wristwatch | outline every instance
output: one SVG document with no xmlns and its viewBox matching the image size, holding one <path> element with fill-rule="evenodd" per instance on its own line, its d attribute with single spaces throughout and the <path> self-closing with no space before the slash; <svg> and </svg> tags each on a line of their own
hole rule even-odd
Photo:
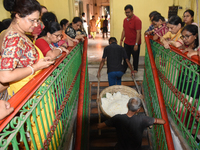
<svg viewBox="0 0 200 150">
<path fill-rule="evenodd" d="M 135 43 L 135 45 L 138 45 L 138 43 Z"/>
</svg>

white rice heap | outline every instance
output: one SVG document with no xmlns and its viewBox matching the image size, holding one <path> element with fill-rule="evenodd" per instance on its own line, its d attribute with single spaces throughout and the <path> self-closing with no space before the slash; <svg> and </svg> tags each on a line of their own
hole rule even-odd
<svg viewBox="0 0 200 150">
<path fill-rule="evenodd" d="M 109 93 L 106 93 L 106 98 L 101 98 L 102 107 L 105 112 L 110 116 L 112 117 L 113 116 L 117 114 L 123 114 L 127 113 L 128 110 L 127 105 L 127 104 L 129 100 L 130 99 L 128 95 L 124 95 L 119 92 L 113 94 Z"/>
</svg>

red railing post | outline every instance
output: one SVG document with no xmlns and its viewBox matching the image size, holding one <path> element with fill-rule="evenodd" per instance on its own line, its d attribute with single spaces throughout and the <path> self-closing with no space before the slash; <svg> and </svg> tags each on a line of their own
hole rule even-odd
<svg viewBox="0 0 200 150">
<path fill-rule="evenodd" d="M 85 79 L 86 70 L 87 54 L 87 50 L 88 40 L 86 37 L 84 42 L 83 49 L 83 50 L 81 71 L 80 79 L 79 96 L 78 104 L 77 115 L 77 122 L 76 135 L 76 139 L 75 150 L 80 150 L 81 148 L 82 129 L 82 125 L 83 109 L 84 95 Z"/>
<path fill-rule="evenodd" d="M 164 100 L 161 87 L 160 84 L 159 78 L 153 55 L 150 42 L 149 38 L 146 34 L 145 39 L 147 48 L 149 56 L 152 69 L 154 79 L 157 92 L 158 99 L 160 107 L 161 114 L 162 118 L 167 122 L 164 125 L 164 129 L 166 137 L 167 144 L 168 148 L 168 150 L 174 150 L 174 146 L 173 142 L 170 128 L 169 123 L 169 122 L 166 109 Z"/>
</svg>

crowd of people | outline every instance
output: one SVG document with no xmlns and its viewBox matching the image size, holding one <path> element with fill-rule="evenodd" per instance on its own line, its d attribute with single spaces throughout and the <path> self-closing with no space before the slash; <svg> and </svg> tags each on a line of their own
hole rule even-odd
<svg viewBox="0 0 200 150">
<path fill-rule="evenodd" d="M 6 19 L 1 22 L 0 47 L 0 90 L 2 98 L 6 100 L 5 94 L 8 100 L 11 97 L 25 85 L 29 81 L 43 69 L 48 67 L 54 63 L 55 59 L 59 57 L 63 53 L 69 54 L 68 46 L 73 46 L 75 42 L 84 41 L 84 37 L 87 36 L 87 26 L 85 18 L 85 13 L 82 13 L 82 18 L 75 16 L 71 23 L 66 19 L 64 17 L 59 24 L 55 14 L 51 12 L 44 6 L 41 6 L 38 1 L 34 0 L 15 1 L 15 3 L 11 0 L 4 0 L 3 3 L 5 9 L 11 13 L 11 19 Z M 138 72 L 138 66 L 140 50 L 141 40 L 142 21 L 133 12 L 133 5 L 126 5 L 124 9 L 126 16 L 123 22 L 123 28 L 119 45 L 117 45 L 117 41 L 115 37 L 111 37 L 109 40 L 109 46 L 105 47 L 97 76 L 99 79 L 101 70 L 107 58 L 108 75 L 109 85 L 121 84 L 121 77 L 126 71 L 128 67 L 131 69 L 131 76 Z M 188 52 L 186 56 L 190 57 L 194 55 L 198 55 L 199 40 L 198 37 L 198 27 L 193 18 L 195 13 L 191 10 L 186 10 L 183 15 L 184 15 L 183 21 L 179 16 L 171 16 L 168 21 L 158 12 L 153 10 L 149 15 L 152 24 L 151 24 L 145 34 L 152 35 L 154 40 L 160 39 L 165 48 L 170 48 L 170 44 L 181 49 L 183 53 Z M 141 100 L 136 98 L 132 98 L 127 105 L 129 111 L 124 115 L 118 115 L 105 122 L 98 125 L 98 129 L 107 126 L 114 126 L 117 128 L 118 136 L 123 137 L 130 134 L 130 139 L 128 136 L 117 143 L 119 149 L 125 146 L 125 149 L 130 149 L 130 147 L 140 148 L 141 144 L 141 136 L 144 129 L 153 124 L 164 124 L 165 120 L 136 115 L 141 106 Z M 89 22 L 90 33 L 95 40 L 96 31 L 96 27 L 100 22 L 103 38 L 108 37 L 108 23 L 107 16 L 101 18 L 99 22 L 96 21 L 94 15 Z M 0 119 L 2 119 L 14 110 L 7 101 L 0 100 Z M 136 142 L 132 142 L 135 138 L 134 134 L 140 137 Z M 131 54 L 133 57 L 133 68 L 130 62 Z M 34 37 L 31 39 L 28 37 L 30 36 Z M 134 129 L 130 125 L 134 125 Z M 126 125 L 127 129 L 123 129 Z M 124 42 L 124 47 L 121 46 Z M 128 138 L 130 140 L 123 140 Z"/>
<path fill-rule="evenodd" d="M 14 95 L 18 91 L 29 81 L 43 69 L 48 67 L 54 63 L 55 59 L 59 57 L 63 52 L 67 54 L 69 53 L 68 46 L 73 46 L 75 42 L 83 41 L 86 34 L 82 26 L 82 19 L 78 17 L 74 18 L 70 24 L 66 18 L 62 19 L 59 24 L 55 14 L 51 12 L 48 12 L 48 10 L 45 6 L 41 6 L 39 2 L 34 0 L 15 1 L 11 0 L 4 0 L 3 3 L 5 9 L 11 13 L 11 18 L 5 19 L 1 22 L 0 47 L 0 99 L 4 99 L 6 101 Z M 7 104 L 5 108 L 9 108 Z"/>
<path fill-rule="evenodd" d="M 150 35 L 152 35 L 154 40 L 160 39 L 160 40 L 166 49 L 170 49 L 170 45 L 174 46 L 180 49 L 183 53 L 188 52 L 187 55 L 190 59 L 192 57 L 190 56 L 198 55 L 198 51 L 197 50 L 199 46 L 198 31 L 198 27 L 197 23 L 194 22 L 194 11 L 189 9 L 183 13 L 183 19 L 180 17 L 176 15 L 175 16 L 171 16 L 166 22 L 165 18 L 159 13 L 160 12 L 154 11 L 149 14 L 149 17 L 152 23 L 149 27 L 145 34 Z"/>
</svg>

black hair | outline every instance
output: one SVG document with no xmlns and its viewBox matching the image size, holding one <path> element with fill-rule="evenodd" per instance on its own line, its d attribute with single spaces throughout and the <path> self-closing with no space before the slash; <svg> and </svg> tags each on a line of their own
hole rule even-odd
<svg viewBox="0 0 200 150">
<path fill-rule="evenodd" d="M 129 4 L 125 6 L 124 9 L 124 10 L 131 9 L 129 10 L 133 11 L 133 6 Z"/>
<path fill-rule="evenodd" d="M 192 24 L 185 26 L 181 32 L 181 33 L 185 30 L 191 33 L 193 33 L 191 34 L 195 36 L 197 33 L 197 38 L 195 40 L 195 47 L 194 48 L 198 47 L 199 45 L 198 32 L 198 26 Z"/>
<path fill-rule="evenodd" d="M 117 42 L 116 38 L 114 37 L 110 37 L 109 39 L 109 43 Z"/>
<path fill-rule="evenodd" d="M 153 11 L 149 14 L 149 18 L 154 17 L 156 15 L 162 15 L 160 13 L 156 11 Z"/>
<path fill-rule="evenodd" d="M 0 34 L 3 30 L 7 29 L 4 23 L 2 22 L 0 22 Z"/>
<path fill-rule="evenodd" d="M 82 19 L 79 17 L 74 17 L 72 21 L 74 23 L 81 22 L 82 24 Z"/>
<path fill-rule="evenodd" d="M 20 14 L 18 15 L 22 18 L 26 17 L 26 16 L 31 14 L 36 11 L 39 11 L 37 12 L 41 13 L 41 7 L 38 1 L 36 0 L 3 0 L 3 4 L 5 9 L 11 13 L 11 18 L 14 19 L 16 14 Z"/>
<path fill-rule="evenodd" d="M 105 19 L 107 19 L 107 15 L 105 15 Z"/>
<path fill-rule="evenodd" d="M 186 10 L 183 14 L 185 14 L 187 12 L 192 16 L 190 17 L 194 17 L 194 11 L 190 9 Z M 192 19 L 192 22 L 194 22 L 194 19 Z"/>
<path fill-rule="evenodd" d="M 6 28 L 7 29 L 10 25 L 12 21 L 12 19 L 10 18 L 6 18 L 8 19 L 3 19 L 2 21 L 4 24 Z"/>
<path fill-rule="evenodd" d="M 83 16 L 86 14 L 83 12 L 82 15 Z"/>
<path fill-rule="evenodd" d="M 161 19 L 163 21 L 165 21 L 165 18 L 162 16 L 158 14 L 156 15 L 154 15 L 152 20 L 150 21 L 154 22 L 153 21 L 157 22 Z"/>
<path fill-rule="evenodd" d="M 42 16 L 41 21 L 42 19 L 42 21 L 45 26 L 49 24 L 49 22 L 57 22 L 57 18 L 55 14 L 51 12 L 45 12 Z"/>
<path fill-rule="evenodd" d="M 46 26 L 45 27 L 42 31 L 38 37 L 39 38 L 47 35 L 48 32 L 51 34 L 55 33 L 57 31 L 63 30 L 62 29 L 59 23 L 57 22 L 48 22 L 50 23 Z"/>
<path fill-rule="evenodd" d="M 181 26 L 182 27 L 183 27 L 185 23 L 181 21 L 183 20 L 178 16 L 177 15 L 175 16 L 171 16 L 169 19 L 168 23 L 174 25 L 178 25 L 180 22 Z"/>
<path fill-rule="evenodd" d="M 63 27 L 63 25 L 66 25 L 69 21 L 66 19 L 62 19 L 60 22 L 61 27 Z"/>
<path fill-rule="evenodd" d="M 93 14 L 92 18 L 96 17 L 94 16 Z"/>
</svg>

